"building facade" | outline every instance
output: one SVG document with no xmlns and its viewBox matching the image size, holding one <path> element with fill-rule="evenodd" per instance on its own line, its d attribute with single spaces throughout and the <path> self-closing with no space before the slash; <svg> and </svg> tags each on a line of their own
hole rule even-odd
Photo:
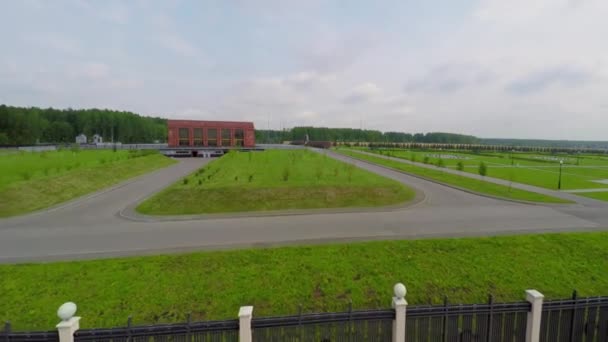
<svg viewBox="0 0 608 342">
<path fill-rule="evenodd" d="M 168 120 L 168 146 L 173 148 L 178 147 L 231 147 L 236 148 L 243 147 L 250 148 L 255 147 L 255 131 L 253 122 L 206 121 L 188 120 Z"/>
</svg>

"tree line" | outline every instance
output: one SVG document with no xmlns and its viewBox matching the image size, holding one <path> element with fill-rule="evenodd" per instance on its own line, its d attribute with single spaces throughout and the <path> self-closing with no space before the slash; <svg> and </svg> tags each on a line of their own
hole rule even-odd
<svg viewBox="0 0 608 342">
<path fill-rule="evenodd" d="M 126 143 L 151 143 L 157 141 L 165 142 L 167 134 L 166 119 L 155 117 L 145 117 L 131 112 L 102 109 L 62 109 L 29 107 L 29 108 L 0 105 L 0 145 L 28 145 L 48 143 L 73 143 L 77 135 L 83 133 L 89 137 L 95 134 L 101 135 L 105 141 L 112 141 Z"/>
<path fill-rule="evenodd" d="M 479 144 L 479 139 L 474 136 L 440 132 L 420 133 L 415 134 L 400 132 L 383 132 L 375 130 L 369 130 L 346 128 L 304 127 L 295 127 L 291 129 L 281 130 L 256 130 L 256 141 L 260 143 L 281 143 L 284 141 L 304 141 L 307 135 L 310 141 L 329 141 L 335 143 L 355 143 L 359 142 L 376 143 L 434 143 L 457 144 Z"/>
</svg>

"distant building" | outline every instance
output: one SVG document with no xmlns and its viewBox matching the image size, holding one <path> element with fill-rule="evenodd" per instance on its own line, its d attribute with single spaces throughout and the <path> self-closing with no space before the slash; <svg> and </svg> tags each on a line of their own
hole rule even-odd
<svg viewBox="0 0 608 342">
<path fill-rule="evenodd" d="M 92 143 L 96 144 L 100 144 L 103 143 L 103 139 L 102 136 L 101 136 L 97 134 L 94 135 L 93 135 L 92 139 Z"/>
<path fill-rule="evenodd" d="M 86 135 L 85 135 L 81 133 L 80 135 L 76 136 L 75 141 L 78 144 L 85 144 L 87 143 L 87 139 Z"/>
<path fill-rule="evenodd" d="M 255 147 L 255 135 L 254 124 L 250 122 L 209 121 L 208 121 L 182 120 L 167 120 L 168 132 L 168 147 Z"/>
</svg>

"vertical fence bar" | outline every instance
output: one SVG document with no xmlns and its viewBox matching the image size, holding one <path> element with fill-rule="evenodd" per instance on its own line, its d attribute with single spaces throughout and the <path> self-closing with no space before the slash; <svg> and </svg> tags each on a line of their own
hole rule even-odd
<svg viewBox="0 0 608 342">
<path fill-rule="evenodd" d="M 11 329 L 11 325 L 10 321 L 6 321 L 4 327 L 5 338 L 5 342 L 9 342 L 10 340 L 9 334 L 10 334 Z"/>
<path fill-rule="evenodd" d="M 488 317 L 487 327 L 486 336 L 486 342 L 490 342 L 491 341 L 491 337 L 493 325 L 493 296 L 490 294 L 488 297 L 489 312 Z"/>
<path fill-rule="evenodd" d="M 576 312 L 578 312 L 574 309 L 572 309 L 572 314 L 570 318 L 570 322 L 569 341 L 572 342 L 574 341 L 574 327 Z M 573 290 L 572 297 L 572 299 L 575 305 L 576 305 L 577 295 L 577 291 L 575 290 Z"/>
<path fill-rule="evenodd" d="M 442 332 L 443 332 L 442 336 L 442 340 L 443 342 L 447 342 L 448 334 L 448 298 L 446 295 L 444 298 L 444 314 L 442 324 Z"/>
<path fill-rule="evenodd" d="M 406 342 L 406 313 L 407 301 L 405 300 L 405 296 L 407 292 L 406 288 L 403 284 L 399 283 L 394 286 L 394 296 L 392 302 L 392 306 L 395 310 L 395 319 L 393 322 L 393 331 L 392 342 Z"/>
<path fill-rule="evenodd" d="M 532 289 L 530 290 L 526 290 L 526 299 L 531 305 L 530 313 L 528 311 L 526 330 L 526 342 L 539 342 L 540 340 L 541 322 L 543 301 L 544 299 L 544 295 L 538 291 Z"/>
<path fill-rule="evenodd" d="M 239 313 L 239 342 L 252 342 L 252 336 L 251 323 L 253 310 L 253 306 L 245 306 L 240 308 Z"/>
</svg>

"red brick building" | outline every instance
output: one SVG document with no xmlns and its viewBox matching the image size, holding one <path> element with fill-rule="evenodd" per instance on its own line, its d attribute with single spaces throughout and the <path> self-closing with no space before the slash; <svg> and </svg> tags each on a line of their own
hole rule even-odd
<svg viewBox="0 0 608 342">
<path fill-rule="evenodd" d="M 248 148 L 255 147 L 255 131 L 253 122 L 206 121 L 188 120 L 168 120 L 168 147 L 246 147 Z"/>
</svg>

